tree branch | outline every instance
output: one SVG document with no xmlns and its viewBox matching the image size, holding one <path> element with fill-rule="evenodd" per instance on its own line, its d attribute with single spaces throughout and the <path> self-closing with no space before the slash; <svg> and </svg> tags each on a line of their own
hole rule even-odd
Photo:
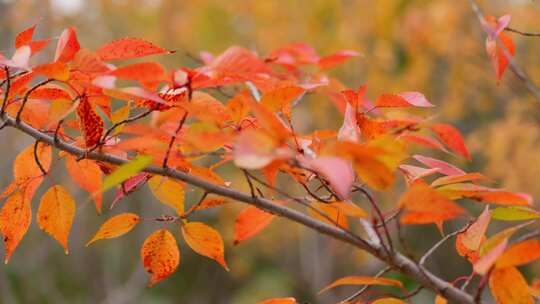
<svg viewBox="0 0 540 304">
<path fill-rule="evenodd" d="M 500 45 L 504 55 L 508 59 L 508 64 L 513 73 L 524 83 L 526 87 L 533 96 L 540 102 L 540 91 L 536 85 L 532 81 L 526 73 L 517 63 L 506 47 L 504 45 L 499 37 L 497 35 L 496 40 L 496 44 Z M 480 23 L 482 27 L 485 27 L 486 22 L 483 14 L 475 0 L 469 0 L 472 9 Z"/>
<path fill-rule="evenodd" d="M 474 298 L 467 293 L 456 288 L 449 283 L 443 280 L 401 254 L 396 252 L 389 255 L 384 251 L 381 245 L 370 240 L 366 241 L 339 228 L 314 219 L 305 214 L 293 209 L 274 203 L 270 200 L 259 197 L 254 197 L 250 195 L 224 186 L 220 186 L 184 172 L 163 167 L 149 166 L 143 170 L 147 173 L 170 177 L 187 183 L 200 188 L 209 193 L 218 195 L 251 205 L 255 206 L 270 213 L 278 215 L 310 228 L 320 233 L 349 244 L 355 247 L 366 251 L 375 257 L 392 266 L 395 270 L 399 271 L 415 280 L 423 286 L 434 291 L 454 303 L 474 304 Z M 59 138 L 55 138 L 34 128 L 23 121 L 18 122 L 5 113 L 1 113 L 0 117 L 8 126 L 18 129 L 37 140 L 74 155 L 84 155 L 89 159 L 120 165 L 125 164 L 128 160 L 100 152 L 90 152 L 65 142 Z"/>
</svg>

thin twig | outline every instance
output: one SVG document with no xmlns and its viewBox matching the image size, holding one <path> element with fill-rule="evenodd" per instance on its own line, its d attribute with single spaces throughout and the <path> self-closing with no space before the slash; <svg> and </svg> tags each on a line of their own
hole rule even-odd
<svg viewBox="0 0 540 304">
<path fill-rule="evenodd" d="M 357 187 L 361 193 L 363 193 L 368 199 L 373 208 L 376 212 L 381 222 L 388 244 L 390 252 L 394 251 L 392 239 L 389 232 L 387 225 L 385 223 L 385 219 L 383 214 L 375 201 L 373 197 L 368 191 L 361 187 Z M 377 228 L 374 228 L 375 231 L 377 231 Z"/>
<path fill-rule="evenodd" d="M 26 104 L 28 101 L 30 94 L 40 87 L 45 85 L 55 80 L 53 79 L 47 79 L 35 85 L 27 91 L 26 92 L 23 98 L 22 104 L 21 105 L 15 117 L 15 118 L 17 122 L 20 121 L 22 113 Z"/>
<path fill-rule="evenodd" d="M 538 33 L 524 32 L 513 28 L 507 27 L 504 30 L 506 31 L 515 33 L 523 36 L 532 37 L 540 37 L 540 33 Z"/>
<path fill-rule="evenodd" d="M 164 158 L 162 166 L 164 168 L 168 168 L 168 161 L 171 150 L 174 143 L 187 118 L 188 114 L 187 110 L 181 119 L 175 132 L 171 137 L 168 146 L 165 157 Z"/>
<path fill-rule="evenodd" d="M 470 227 L 473 222 L 474 221 L 470 221 L 469 223 L 462 228 L 449 234 L 445 236 L 434 245 L 420 258 L 419 263 L 420 265 L 424 265 L 425 261 L 443 244 L 448 240 L 453 237 L 459 234 L 464 232 Z"/>
<path fill-rule="evenodd" d="M 339 302 L 342 303 L 348 303 L 358 298 L 359 297 L 366 291 L 370 288 L 370 285 L 366 285 L 352 295 L 341 301 Z M 385 274 L 392 269 L 388 266 L 381 270 L 376 274 L 373 276 L 376 278 L 380 277 Z"/>
<path fill-rule="evenodd" d="M 33 153 L 35 161 L 43 175 L 47 175 L 47 172 L 42 165 L 39 159 L 38 152 L 38 146 L 40 141 L 38 140 L 36 140 L 33 149 Z"/>
</svg>

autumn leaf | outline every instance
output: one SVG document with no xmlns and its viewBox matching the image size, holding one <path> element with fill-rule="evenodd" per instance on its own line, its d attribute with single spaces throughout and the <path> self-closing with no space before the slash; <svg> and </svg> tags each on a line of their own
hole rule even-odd
<svg viewBox="0 0 540 304">
<path fill-rule="evenodd" d="M 431 107 L 435 106 L 427 100 L 423 94 L 416 92 L 404 92 L 397 94 L 384 94 L 378 97 L 375 102 L 375 106 L 380 108 L 389 107 L 408 107 L 412 106 L 421 107 Z"/>
<path fill-rule="evenodd" d="M 515 45 L 511 37 L 503 32 L 504 29 L 510 21 L 510 15 L 504 15 L 497 20 L 492 16 L 486 16 L 487 26 L 484 26 L 484 30 L 489 34 L 486 40 L 486 50 L 491 59 L 493 66 L 495 70 L 498 82 L 500 81 L 509 63 L 509 60 L 505 53 L 505 48 L 510 56 L 514 56 L 515 52 Z M 501 43 L 496 39 L 498 38 Z"/>
<path fill-rule="evenodd" d="M 17 34 L 15 38 L 15 48 L 19 48 L 30 43 L 32 41 L 33 35 L 36 27 L 36 23 L 34 25 L 28 28 Z"/>
<path fill-rule="evenodd" d="M 101 192 L 104 192 L 118 185 L 138 173 L 151 164 L 152 160 L 151 156 L 140 155 L 132 160 L 122 165 L 112 172 L 111 174 L 107 175 L 103 181 Z"/>
<path fill-rule="evenodd" d="M 158 175 L 156 175 L 151 178 L 147 182 L 150 189 L 154 196 L 162 203 L 171 207 L 175 210 L 178 215 L 182 215 L 184 212 L 184 194 L 183 185 L 179 182 L 167 177 L 163 177 Z"/>
<path fill-rule="evenodd" d="M 266 93 L 261 97 L 260 103 L 265 106 L 270 110 L 274 112 L 280 111 L 287 117 L 291 118 L 291 103 L 296 100 L 298 100 L 304 94 L 305 90 L 299 87 L 291 86 L 287 86 L 285 87 L 281 87 Z"/>
<path fill-rule="evenodd" d="M 294 304 L 298 303 L 295 298 L 289 297 L 287 298 L 274 298 L 261 301 L 257 302 L 257 304 Z"/>
<path fill-rule="evenodd" d="M 71 155 L 66 155 L 66 169 L 71 178 L 83 189 L 91 194 L 94 194 L 93 197 L 97 211 L 101 213 L 102 203 L 102 195 L 100 191 L 102 187 L 102 178 L 103 174 L 99 166 L 94 160 L 84 159 L 77 161 L 75 157 Z"/>
<path fill-rule="evenodd" d="M 36 160 L 36 156 L 44 170 L 48 171 L 49 170 L 52 158 L 52 150 L 50 146 L 40 142 L 37 147 L 36 154 L 34 154 L 34 146 L 33 144 L 29 146 L 19 153 L 15 159 L 13 167 L 13 171 L 14 177 L 16 182 L 21 183 L 25 182 L 31 179 L 34 179 L 43 175 L 39 166 Z"/>
<path fill-rule="evenodd" d="M 508 239 L 503 239 L 502 241 L 485 253 L 474 263 L 473 268 L 474 272 L 481 275 L 486 275 L 496 262 L 498 258 L 499 258 L 506 248 L 508 243 Z"/>
<path fill-rule="evenodd" d="M 57 45 L 55 53 L 54 61 L 68 62 L 72 60 L 80 49 L 80 45 L 77 39 L 76 32 L 75 28 L 71 27 L 64 30 L 60 36 Z"/>
<path fill-rule="evenodd" d="M 345 200 L 350 198 L 351 191 L 355 176 L 355 174 L 351 163 L 341 158 L 329 156 L 321 156 L 314 159 L 308 158 L 298 158 L 303 165 L 321 175 L 329 184 L 331 188 L 335 191 L 339 198 Z"/>
<path fill-rule="evenodd" d="M 55 185 L 47 190 L 41 199 L 37 214 L 37 221 L 40 228 L 49 234 L 63 246 L 66 254 L 68 254 L 68 236 L 72 225 L 76 210 L 75 201 L 66 189 L 59 185 Z"/>
<path fill-rule="evenodd" d="M 459 216 L 465 213 L 464 209 L 450 200 L 443 196 L 423 182 L 419 180 L 412 185 L 401 197 L 399 201 L 399 206 L 404 208 L 405 212 L 401 218 L 401 222 L 405 224 L 422 224 L 442 222 Z"/>
<path fill-rule="evenodd" d="M 225 268 L 228 272 L 229 270 L 224 258 L 224 246 L 223 241 L 219 232 L 206 224 L 199 222 L 190 222 L 181 226 L 182 233 L 187 244 L 197 253 L 207 257 L 216 261 Z"/>
<path fill-rule="evenodd" d="M 135 225 L 139 223 L 140 219 L 139 216 L 133 213 L 124 213 L 117 215 L 110 218 L 104 223 L 100 227 L 96 234 L 87 242 L 86 247 L 98 240 L 105 239 L 115 238 L 123 235 L 127 233 L 133 229 Z"/>
<path fill-rule="evenodd" d="M 403 288 L 403 284 L 399 281 L 394 279 L 382 278 L 363 276 L 348 276 L 339 279 L 335 281 L 321 290 L 320 289 L 319 294 L 320 294 L 330 289 L 334 288 L 338 286 L 349 285 L 372 285 L 391 286 Z"/>
<path fill-rule="evenodd" d="M 149 286 L 152 286 L 174 273 L 180 262 L 180 252 L 174 237 L 167 229 L 160 229 L 151 234 L 144 242 L 140 250 L 141 260 L 146 271 L 151 274 Z"/>
<path fill-rule="evenodd" d="M 341 210 L 344 208 L 338 208 L 337 205 L 331 205 L 331 204 L 315 202 L 310 205 L 312 207 L 308 209 L 309 214 L 313 217 L 321 221 L 331 225 L 338 226 L 344 229 L 348 229 L 348 221 L 346 215 L 344 211 Z"/>
<path fill-rule="evenodd" d="M 321 57 L 318 61 L 319 68 L 323 70 L 332 68 L 340 64 L 353 57 L 361 56 L 359 55 L 361 54 L 357 52 L 352 50 L 342 50 L 327 56 Z"/>
<path fill-rule="evenodd" d="M 143 62 L 139 63 L 135 63 L 130 65 L 120 67 L 110 72 L 109 74 L 118 77 L 119 79 L 132 80 L 137 81 L 147 88 L 154 88 L 161 82 L 167 79 L 166 74 L 165 68 L 160 64 L 155 62 Z"/>
<path fill-rule="evenodd" d="M 444 143 L 453 151 L 463 156 L 469 160 L 471 160 L 471 156 L 467 148 L 459 130 L 452 126 L 448 124 L 434 124 L 431 126 L 431 130 L 436 133 L 443 143 Z"/>
<path fill-rule="evenodd" d="M 496 263 L 497 268 L 511 267 L 520 266 L 531 262 L 536 260 L 540 258 L 540 242 L 536 240 L 527 240 L 512 245 L 500 256 Z"/>
<path fill-rule="evenodd" d="M 127 37 L 115 40 L 100 47 L 96 52 L 96 53 L 103 61 L 120 60 L 130 59 L 152 55 L 161 54 L 170 54 L 171 52 L 142 39 L 138 38 Z"/>
<path fill-rule="evenodd" d="M 61 81 L 67 81 L 69 78 L 69 69 L 66 63 L 61 61 L 56 61 L 56 62 L 45 64 L 40 65 L 33 68 L 33 71 L 37 74 L 45 76 L 46 78 L 53 79 Z"/>
<path fill-rule="evenodd" d="M 464 171 L 448 163 L 441 160 L 436 159 L 420 155 L 415 155 L 412 157 L 421 163 L 431 168 L 437 168 L 439 173 L 450 176 L 453 175 L 463 175 L 467 173 Z"/>
<path fill-rule="evenodd" d="M 81 96 L 79 104 L 77 108 L 77 114 L 80 120 L 80 126 L 85 142 L 86 148 L 91 148 L 95 146 L 100 143 L 101 138 L 103 131 L 103 126 L 104 124 L 101 118 L 96 112 L 90 103 L 88 98 L 86 95 L 82 97 Z"/>
<path fill-rule="evenodd" d="M 8 263 L 12 254 L 26 233 L 30 225 L 32 217 L 31 203 L 25 194 L 23 189 L 11 195 L 5 202 L 0 211 L 0 231 L 3 236 L 5 254 L 4 263 Z"/>
<path fill-rule="evenodd" d="M 276 153 L 277 143 L 273 138 L 265 133 L 254 129 L 246 129 L 235 138 L 233 153 L 234 162 L 237 167 L 247 169 L 260 169 L 271 163 L 279 155 Z"/>
<path fill-rule="evenodd" d="M 540 212 L 533 209 L 527 207 L 517 206 L 511 206 L 509 207 L 499 207 L 492 210 L 492 218 L 497 220 L 506 221 L 517 221 L 537 219 L 540 218 Z"/>
<path fill-rule="evenodd" d="M 489 278 L 489 286 L 492 293 L 498 304 L 532 304 L 535 302 L 529 292 L 529 288 L 525 279 L 521 273 L 515 267 L 507 267 L 503 268 L 494 269 Z"/>
<path fill-rule="evenodd" d="M 260 209 L 253 206 L 250 206 L 242 211 L 237 217 L 235 221 L 234 230 L 234 244 L 236 245 L 254 236 L 264 229 L 264 228 L 270 224 L 274 217 L 274 215 L 266 212 Z"/>
<path fill-rule="evenodd" d="M 456 175 L 444 176 L 439 178 L 435 180 L 431 183 L 431 186 L 435 187 L 440 186 L 451 184 L 460 183 L 469 181 L 488 180 L 485 176 L 479 173 L 475 172 L 473 173 L 468 173 L 461 175 Z"/>
</svg>

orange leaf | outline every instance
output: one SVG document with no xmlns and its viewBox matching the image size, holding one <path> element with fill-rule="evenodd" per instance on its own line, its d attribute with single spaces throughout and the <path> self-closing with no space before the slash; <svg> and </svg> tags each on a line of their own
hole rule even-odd
<svg viewBox="0 0 540 304">
<path fill-rule="evenodd" d="M 277 298 L 269 299 L 257 302 L 257 304 L 294 304 L 298 303 L 295 298 L 289 297 L 287 298 Z"/>
<path fill-rule="evenodd" d="M 3 236 L 5 251 L 5 257 L 4 262 L 7 264 L 13 252 L 26 233 L 31 222 L 32 216 L 30 201 L 25 193 L 24 189 L 23 189 L 16 192 L 9 197 L 0 210 L 0 231 Z"/>
<path fill-rule="evenodd" d="M 43 174 L 40 169 L 35 157 L 34 152 L 34 145 L 32 144 L 19 153 L 15 159 L 13 168 L 15 181 L 18 183 L 24 182 L 39 177 Z M 47 172 L 50 167 L 52 156 L 52 151 L 51 147 L 45 144 L 40 142 L 38 145 L 36 153 L 38 159 L 40 163 Z"/>
<path fill-rule="evenodd" d="M 95 205 L 98 212 L 101 212 L 102 204 L 102 193 L 99 191 L 102 187 L 102 179 L 103 173 L 98 165 L 94 160 L 84 159 L 77 161 L 75 157 L 70 155 L 66 155 L 66 164 L 67 172 L 78 185 L 86 191 L 92 194 L 95 193 L 93 197 L 95 201 Z"/>
<path fill-rule="evenodd" d="M 490 290 L 498 304 L 533 304 L 534 300 L 529 293 L 529 288 L 525 279 L 521 273 L 515 267 L 508 267 L 504 268 L 498 268 L 493 271 L 490 276 L 489 281 Z"/>
<path fill-rule="evenodd" d="M 142 39 L 129 37 L 127 37 L 112 41 L 102 46 L 95 53 L 104 61 L 117 60 L 121 60 L 141 57 L 158 54 L 168 54 L 173 52 L 164 49 Z"/>
<path fill-rule="evenodd" d="M 151 276 L 149 286 L 152 286 L 174 273 L 180 262 L 180 252 L 174 237 L 167 229 L 160 229 L 151 234 L 144 242 L 140 251 L 141 258 L 145 269 Z"/>
<path fill-rule="evenodd" d="M 228 272 L 229 270 L 224 258 L 224 246 L 222 238 L 219 232 L 206 224 L 199 222 L 190 222 L 181 226 L 182 233 L 186 242 L 193 250 L 199 254 L 207 257 L 216 261 L 225 268 Z"/>
<path fill-rule="evenodd" d="M 310 215 L 322 221 L 331 225 L 336 225 L 344 229 L 348 229 L 348 221 L 345 212 L 343 211 L 335 205 L 323 203 L 316 202 L 311 204 L 312 207 L 319 211 L 318 212 L 310 208 L 308 211 Z"/>
<path fill-rule="evenodd" d="M 102 239 L 106 239 L 115 238 L 123 235 L 127 233 L 133 229 L 135 225 L 139 223 L 140 219 L 138 215 L 131 213 L 124 213 L 117 215 L 110 218 L 104 223 L 103 223 L 97 232 L 93 237 L 86 245 L 86 247 L 98 240 Z"/>
<path fill-rule="evenodd" d="M 276 152 L 277 144 L 275 140 L 266 133 L 252 129 L 246 129 L 239 134 L 235 139 L 233 152 L 234 162 L 237 167 L 248 169 L 260 169 L 270 164 L 277 156 Z"/>
<path fill-rule="evenodd" d="M 431 183 L 431 186 L 435 187 L 437 186 L 441 186 L 449 184 L 459 183 L 467 181 L 482 180 L 488 180 L 488 178 L 481 174 L 476 172 L 472 172 L 474 173 L 469 173 L 461 175 L 454 175 L 441 177 L 437 179 Z"/>
<path fill-rule="evenodd" d="M 283 141 L 290 137 L 291 132 L 277 116 L 267 107 L 253 100 L 247 100 L 248 103 L 252 111 L 257 119 L 258 124 L 267 132 L 273 136 L 277 141 Z"/>
<path fill-rule="evenodd" d="M 461 207 L 437 192 L 422 181 L 418 180 L 401 197 L 398 205 L 405 209 L 405 213 L 401 218 L 401 222 L 405 224 L 417 224 L 436 223 L 451 219 L 452 219 L 465 213 L 465 210 Z"/>
<path fill-rule="evenodd" d="M 64 30 L 61 35 L 58 41 L 54 61 L 59 61 L 68 62 L 72 60 L 80 49 L 80 45 L 77 39 L 76 32 L 75 28 L 71 27 Z"/>
<path fill-rule="evenodd" d="M 266 93 L 261 97 L 260 103 L 264 105 L 269 109 L 274 112 L 281 111 L 285 116 L 290 118 L 291 114 L 291 103 L 301 97 L 305 91 L 303 88 L 292 86 L 285 87 L 279 88 Z"/>
<path fill-rule="evenodd" d="M 68 237 L 76 210 L 75 202 L 67 190 L 63 187 L 59 185 L 55 185 L 45 192 L 41 199 L 37 214 L 37 221 L 40 228 L 49 234 L 63 246 L 66 254 L 68 254 Z"/>
<path fill-rule="evenodd" d="M 85 142 L 87 148 L 92 148 L 100 142 L 101 136 L 103 132 L 103 121 L 99 115 L 97 114 L 88 100 L 88 97 L 84 96 L 83 95 L 77 108 L 77 114 L 80 120 L 80 127 L 84 136 Z"/>
<path fill-rule="evenodd" d="M 330 289 L 334 288 L 338 286 L 347 285 L 372 285 L 393 286 L 402 288 L 403 284 L 399 281 L 394 279 L 385 278 L 381 278 L 362 276 L 348 276 L 339 279 L 335 281 L 321 290 L 320 289 L 319 294 L 320 294 Z"/>
<path fill-rule="evenodd" d="M 499 268 L 519 266 L 529 263 L 536 260 L 540 258 L 540 242 L 536 240 L 527 240 L 512 245 L 500 256 L 496 263 L 496 267 Z"/>
<path fill-rule="evenodd" d="M 158 200 L 164 204 L 171 207 L 175 210 L 178 215 L 184 214 L 184 194 L 183 185 L 177 181 L 173 180 L 173 179 L 157 175 L 150 178 L 147 182 L 149 186 L 151 191 Z"/>
<path fill-rule="evenodd" d="M 56 61 L 56 62 L 44 64 L 39 65 L 33 68 L 34 72 L 37 74 L 45 76 L 46 78 L 59 80 L 62 81 L 67 81 L 69 78 L 69 69 L 65 62 L 60 61 Z"/>
<path fill-rule="evenodd" d="M 439 295 L 436 295 L 434 304 L 447 304 L 448 302 L 445 298 Z"/>
<path fill-rule="evenodd" d="M 478 218 L 463 234 L 463 238 L 460 240 L 467 249 L 475 251 L 479 250 L 481 243 L 485 236 L 491 217 L 491 213 L 487 205 L 483 212 Z"/>
<path fill-rule="evenodd" d="M 234 229 L 234 233 L 235 237 L 234 244 L 236 245 L 254 236 L 270 224 L 274 217 L 274 215 L 266 212 L 253 206 L 250 206 L 242 211 L 237 217 L 235 221 Z"/>
<path fill-rule="evenodd" d="M 497 245 L 493 247 L 490 251 L 486 252 L 474 263 L 473 267 L 473 271 L 481 275 L 486 275 L 507 247 L 508 239 L 504 239 Z"/>
<path fill-rule="evenodd" d="M 430 127 L 446 145 L 452 150 L 470 160 L 471 156 L 460 133 L 458 129 L 448 124 L 435 124 Z"/>
</svg>

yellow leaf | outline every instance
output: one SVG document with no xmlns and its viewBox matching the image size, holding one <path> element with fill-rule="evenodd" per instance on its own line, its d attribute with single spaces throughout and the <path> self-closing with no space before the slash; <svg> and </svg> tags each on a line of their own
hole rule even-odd
<svg viewBox="0 0 540 304">
<path fill-rule="evenodd" d="M 68 236 L 72 225 L 76 210 L 75 202 L 65 188 L 59 185 L 55 185 L 48 190 L 42 197 L 40 203 L 37 213 L 37 221 L 40 228 L 49 234 L 63 246 L 66 254 L 68 254 Z"/>
<path fill-rule="evenodd" d="M 171 275 L 177 268 L 180 262 L 180 252 L 174 237 L 167 229 L 161 229 L 156 231 L 145 240 L 143 244 L 140 252 L 143 265 L 146 271 L 151 274 L 149 286 L 152 286 Z"/>
<path fill-rule="evenodd" d="M 94 242 L 101 239 L 108 239 L 117 237 L 125 234 L 131 230 L 140 220 L 139 216 L 135 214 L 131 213 L 122 213 L 111 218 L 101 225 L 99 229 L 92 239 L 85 245 L 88 246 Z"/>
<path fill-rule="evenodd" d="M 156 175 L 148 180 L 148 184 L 154 196 L 162 203 L 171 207 L 175 210 L 178 215 L 184 214 L 184 192 L 183 187 L 181 183 L 170 178 L 160 176 Z"/>
<path fill-rule="evenodd" d="M 229 269 L 224 258 L 224 245 L 220 233 L 216 230 L 203 223 L 197 222 L 191 222 L 182 226 L 182 233 L 187 244 L 197 253 L 215 260 L 220 264 L 228 271 Z"/>
<path fill-rule="evenodd" d="M 379 285 L 388 286 L 403 287 L 402 283 L 397 280 L 385 278 L 381 278 L 362 276 L 348 276 L 339 279 L 335 281 L 321 290 L 319 294 L 324 292 L 335 287 L 345 285 Z"/>
<path fill-rule="evenodd" d="M 506 267 L 504 268 L 498 268 L 494 269 L 490 276 L 489 281 L 490 290 L 498 304 L 532 304 L 535 302 L 529 292 L 529 287 L 523 275 L 514 267 Z"/>
</svg>

